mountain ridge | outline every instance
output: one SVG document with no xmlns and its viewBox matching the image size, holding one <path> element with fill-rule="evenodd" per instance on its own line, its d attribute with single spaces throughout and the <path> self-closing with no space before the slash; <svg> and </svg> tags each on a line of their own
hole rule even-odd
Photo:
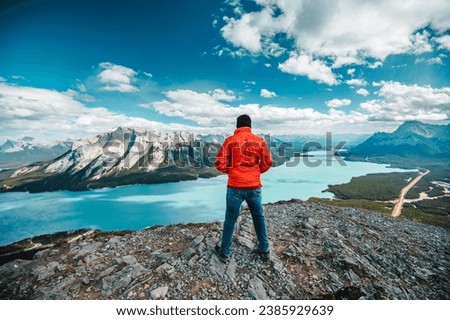
<svg viewBox="0 0 450 320">
<path fill-rule="evenodd" d="M 212 177 L 221 174 L 215 169 L 213 160 L 226 136 L 218 134 L 198 135 L 187 132 L 161 132 L 138 128 L 128 128 L 120 127 L 116 130 L 95 136 L 74 141 L 68 151 L 55 159 L 29 165 L 7 173 L 3 171 L 0 174 L 0 192 L 13 191 L 24 191 L 35 192 L 65 190 L 77 191 L 134 184 L 146 184 L 172 182 Z M 450 126 L 426 124 L 418 121 L 406 121 L 392 133 L 377 132 L 360 144 L 340 153 L 348 160 L 366 161 L 387 163 L 402 167 L 437 167 L 448 166 L 450 159 Z M 300 145 L 304 138 L 297 137 L 293 144 L 286 143 L 278 138 L 268 135 L 264 137 L 270 146 L 276 146 L 280 148 L 271 148 L 274 166 L 283 164 L 287 159 L 304 151 L 305 145 Z M 322 143 L 313 143 L 314 147 L 324 148 Z"/>
<path fill-rule="evenodd" d="M 3 184 L 0 190 L 28 191 L 33 192 L 63 190 L 86 190 L 92 188 L 97 188 L 139 183 L 150 183 L 171 182 L 196 179 L 200 176 L 207 177 L 219 175 L 211 169 L 211 164 L 208 160 L 209 154 L 203 155 L 204 150 L 196 147 L 200 142 L 203 136 L 197 136 L 197 141 L 194 134 L 181 132 L 172 134 L 136 128 L 126 128 L 120 127 L 113 131 L 74 141 L 70 150 L 51 161 L 34 164 L 16 171 Z M 215 136 L 208 136 L 209 142 L 204 142 L 207 147 L 218 149 L 218 143 L 212 141 L 220 139 Z"/>
<path fill-rule="evenodd" d="M 31 164 L 36 162 L 47 161 L 51 160 L 59 156 L 68 151 L 71 147 L 73 142 L 70 138 L 63 141 L 56 141 L 48 143 L 42 143 L 36 142 L 34 138 L 30 137 L 23 137 L 23 138 L 16 140 L 7 139 L 0 147 L 0 167 L 15 168 Z"/>
<path fill-rule="evenodd" d="M 345 156 L 350 160 L 362 160 L 395 164 L 409 166 L 420 166 L 429 161 L 433 166 L 437 163 L 446 164 L 450 159 L 450 146 L 449 142 L 450 124 L 442 125 L 427 124 L 419 121 L 407 121 L 400 125 L 393 133 L 378 132 L 359 145 L 349 149 Z"/>
<path fill-rule="evenodd" d="M 429 124 L 416 120 L 408 120 L 399 126 L 393 133 L 393 134 L 397 135 L 401 135 L 410 133 L 414 133 L 427 138 L 431 138 L 445 130 L 446 126 L 434 124 Z"/>
<path fill-rule="evenodd" d="M 0 192 L 13 191 L 20 191 L 37 192 L 63 190 L 77 191 L 134 184 L 146 184 L 172 182 L 214 177 L 222 174 L 215 169 L 214 160 L 217 153 L 226 136 L 219 134 L 202 135 L 186 132 L 162 132 L 138 128 L 128 128 L 120 127 L 113 131 L 75 141 L 67 152 L 50 161 L 32 164 L 14 171 L 0 183 Z M 283 164 L 288 159 L 289 154 L 280 155 L 273 151 L 274 166 Z M 265 135 L 264 139 L 278 140 Z"/>
</svg>

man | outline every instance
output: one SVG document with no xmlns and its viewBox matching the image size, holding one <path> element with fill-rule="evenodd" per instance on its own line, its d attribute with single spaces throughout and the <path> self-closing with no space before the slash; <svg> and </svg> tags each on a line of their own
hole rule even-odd
<svg viewBox="0 0 450 320">
<path fill-rule="evenodd" d="M 215 252 L 222 263 L 226 263 L 231 255 L 233 234 L 237 218 L 238 218 L 241 204 L 245 200 L 250 210 L 258 241 L 258 247 L 257 252 L 265 262 L 269 259 L 270 249 L 268 239 L 266 223 L 261 200 L 261 182 L 260 175 L 268 170 L 272 164 L 271 154 L 264 140 L 251 132 L 251 120 L 249 116 L 244 114 L 237 118 L 237 128 L 232 136 L 228 137 L 224 142 L 217 156 L 215 164 L 217 169 L 222 172 L 228 174 L 228 178 L 226 200 L 226 211 L 222 237 L 221 245 L 216 245 Z"/>
</svg>

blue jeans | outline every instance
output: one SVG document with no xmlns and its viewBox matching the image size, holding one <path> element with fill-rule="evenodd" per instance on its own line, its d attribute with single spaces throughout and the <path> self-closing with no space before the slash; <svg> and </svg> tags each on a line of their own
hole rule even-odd
<svg viewBox="0 0 450 320">
<path fill-rule="evenodd" d="M 245 200 L 250 210 L 258 241 L 258 250 L 262 252 L 266 252 L 270 250 L 268 239 L 266 223 L 261 200 L 261 188 L 253 189 L 237 189 L 227 188 L 226 201 L 226 213 L 224 222 L 221 247 L 222 251 L 226 256 L 230 255 L 232 250 L 232 240 L 236 222 L 240 212 L 240 207 L 243 201 Z"/>
</svg>

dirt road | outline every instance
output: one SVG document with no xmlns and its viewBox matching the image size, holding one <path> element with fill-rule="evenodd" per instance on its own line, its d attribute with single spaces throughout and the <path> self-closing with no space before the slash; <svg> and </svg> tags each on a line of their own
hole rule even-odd
<svg viewBox="0 0 450 320">
<path fill-rule="evenodd" d="M 422 177 L 430 172 L 429 170 L 424 171 L 426 172 L 422 172 L 414 179 L 407 185 L 401 190 L 400 195 L 392 211 L 391 216 L 396 217 L 400 216 L 404 202 L 405 201 L 404 197 L 408 192 Z"/>
</svg>

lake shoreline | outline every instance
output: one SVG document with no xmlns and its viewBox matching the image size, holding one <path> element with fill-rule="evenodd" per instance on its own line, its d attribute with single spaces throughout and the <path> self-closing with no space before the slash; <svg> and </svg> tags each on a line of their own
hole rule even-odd
<svg viewBox="0 0 450 320">
<path fill-rule="evenodd" d="M 137 230 L 154 225 L 167 225 L 181 223 L 203 223 L 223 219 L 225 207 L 226 175 L 220 175 L 212 179 L 201 179 L 190 181 L 152 185 L 147 184 L 98 189 L 86 191 L 60 191 L 40 193 L 9 192 L 0 194 L 0 214 L 5 222 L 0 233 L 0 245 L 5 245 L 38 235 L 68 230 L 76 230 L 85 228 L 111 231 L 124 230 Z M 323 151 L 314 154 L 315 161 L 323 161 L 320 167 L 309 167 L 302 162 L 290 168 L 287 164 L 273 168 L 262 176 L 263 190 L 263 204 L 274 203 L 278 201 L 294 199 L 306 200 L 313 196 L 332 198 L 334 194 L 322 192 L 331 184 L 343 183 L 355 176 L 379 172 L 390 172 L 398 170 L 383 165 L 361 162 L 353 162 L 341 167 L 334 159 L 333 164 L 327 167 Z"/>
</svg>

